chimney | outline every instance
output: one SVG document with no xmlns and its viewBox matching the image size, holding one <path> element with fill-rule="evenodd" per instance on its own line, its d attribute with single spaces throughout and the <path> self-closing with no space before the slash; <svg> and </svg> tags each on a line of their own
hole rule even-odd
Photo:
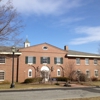
<svg viewBox="0 0 100 100">
<path fill-rule="evenodd" d="M 64 47 L 64 50 L 68 51 L 68 46 L 66 44 Z"/>
</svg>

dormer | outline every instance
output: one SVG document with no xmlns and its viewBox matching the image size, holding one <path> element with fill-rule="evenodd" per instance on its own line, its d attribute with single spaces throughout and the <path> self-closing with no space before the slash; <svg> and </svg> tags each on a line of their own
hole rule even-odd
<svg viewBox="0 0 100 100">
<path fill-rule="evenodd" d="M 25 40 L 24 44 L 25 49 L 26 47 L 30 47 L 30 43 L 26 38 L 26 42 Z"/>
</svg>

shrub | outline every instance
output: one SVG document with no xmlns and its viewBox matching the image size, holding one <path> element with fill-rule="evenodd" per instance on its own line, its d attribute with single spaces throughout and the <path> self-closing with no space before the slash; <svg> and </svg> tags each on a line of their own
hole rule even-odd
<svg viewBox="0 0 100 100">
<path fill-rule="evenodd" d="M 59 83 L 55 83 L 55 85 L 61 85 Z"/>
<path fill-rule="evenodd" d="M 42 81 L 42 78 L 40 77 L 36 77 L 38 78 L 29 78 L 25 79 L 24 83 L 29 83 L 38 82 Z"/>
<path fill-rule="evenodd" d="M 82 81 L 86 82 L 88 79 L 86 75 L 87 74 L 81 73 L 80 72 L 79 80 Z"/>
<path fill-rule="evenodd" d="M 52 80 L 55 79 L 57 80 L 55 81 L 63 81 L 67 82 L 68 80 L 68 78 L 64 77 L 53 77 Z"/>
<path fill-rule="evenodd" d="M 98 81 L 98 78 L 96 77 L 92 77 L 91 80 L 94 81 Z"/>
<path fill-rule="evenodd" d="M 0 82 L 0 84 L 10 84 L 10 82 L 8 81 L 4 81 Z"/>
</svg>

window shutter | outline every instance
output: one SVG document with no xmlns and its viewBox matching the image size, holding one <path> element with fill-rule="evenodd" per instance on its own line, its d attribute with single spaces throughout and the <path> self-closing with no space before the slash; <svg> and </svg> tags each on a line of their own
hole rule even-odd
<svg viewBox="0 0 100 100">
<path fill-rule="evenodd" d="M 25 64 L 29 63 L 28 62 L 28 56 L 26 56 L 25 59 Z"/>
<path fill-rule="evenodd" d="M 60 58 L 61 61 L 61 64 L 63 64 L 63 58 L 61 56 L 61 60 Z"/>
<path fill-rule="evenodd" d="M 50 57 L 48 57 L 48 64 L 50 64 Z"/>
<path fill-rule="evenodd" d="M 54 64 L 58 63 L 57 62 L 57 58 L 55 56 L 54 58 Z"/>
<path fill-rule="evenodd" d="M 41 57 L 40 62 L 42 65 L 43 61 L 43 57 Z"/>
<path fill-rule="evenodd" d="M 33 64 L 36 64 L 36 57 L 33 57 Z"/>
</svg>

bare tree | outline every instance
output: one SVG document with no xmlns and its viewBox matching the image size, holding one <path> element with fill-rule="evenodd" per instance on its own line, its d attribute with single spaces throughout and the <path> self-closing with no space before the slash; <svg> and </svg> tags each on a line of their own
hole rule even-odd
<svg viewBox="0 0 100 100">
<path fill-rule="evenodd" d="M 10 0 L 9 0 L 5 3 L 3 3 L 3 0 L 0 0 L 0 41 L 1 41 L 0 45 L 5 45 L 6 44 L 7 45 L 12 44 L 10 45 L 15 45 L 21 42 L 23 40 L 19 38 L 19 36 L 22 30 L 21 30 L 23 26 L 22 23 L 21 18 L 14 7 L 13 6 Z"/>
<path fill-rule="evenodd" d="M 66 76 L 71 80 L 72 80 L 74 76 L 76 71 L 75 70 L 75 62 L 73 60 L 69 60 L 71 61 L 68 61 L 66 65 L 65 72 Z"/>
</svg>

